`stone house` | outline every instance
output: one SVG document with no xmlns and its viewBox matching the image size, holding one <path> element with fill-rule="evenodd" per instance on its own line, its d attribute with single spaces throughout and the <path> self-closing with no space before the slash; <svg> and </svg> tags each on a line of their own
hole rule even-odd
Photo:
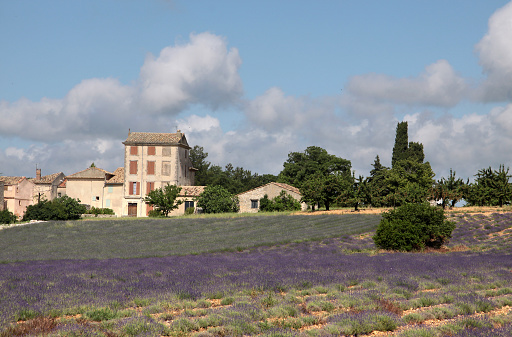
<svg viewBox="0 0 512 337">
<path fill-rule="evenodd" d="M 10 211 L 20 219 L 22 218 L 28 206 L 33 204 L 33 198 L 35 187 L 34 183 L 25 177 L 2 176 L 0 179 L 3 183 L 4 187 L 3 190 L 4 208 Z"/>
<path fill-rule="evenodd" d="M 178 197 L 177 200 L 181 200 L 184 202 L 177 208 L 168 214 L 172 216 L 185 214 L 185 211 L 190 207 L 194 207 L 194 213 L 198 212 L 196 211 L 196 203 L 195 199 L 203 192 L 206 186 L 180 186 L 182 188 Z"/>
<path fill-rule="evenodd" d="M 2 181 L 0 181 L 0 211 L 3 211 L 6 206 L 4 206 L 4 182 Z"/>
<path fill-rule="evenodd" d="M 119 216 L 122 214 L 124 187 L 124 168 L 119 166 L 112 174 L 114 175 L 105 180 L 104 192 L 103 194 L 105 199 L 104 208 L 109 208 L 113 210 L 115 214 Z"/>
<path fill-rule="evenodd" d="M 301 195 L 299 189 L 287 184 L 281 183 L 272 182 L 267 184 L 250 190 L 237 195 L 239 199 L 240 213 L 255 213 L 259 211 L 259 200 L 264 197 L 265 193 L 270 200 L 280 195 L 281 192 L 284 191 L 300 202 L 302 196 Z M 307 203 L 301 203 L 301 208 L 303 211 L 307 209 Z"/>
<path fill-rule="evenodd" d="M 58 186 L 64 181 L 65 177 L 64 173 L 60 172 L 51 175 L 41 176 L 41 169 L 36 169 L 36 178 L 28 179 L 35 184 L 34 193 L 34 198 L 33 196 L 34 204 L 41 200 L 48 200 L 50 201 L 58 197 Z"/>
<path fill-rule="evenodd" d="M 124 178 L 124 199 L 121 215 L 126 216 L 147 216 L 152 207 L 145 204 L 144 199 L 149 192 L 157 188 L 162 188 L 168 184 L 179 186 L 193 186 L 196 169 L 192 167 L 192 163 L 190 159 L 190 148 L 184 134 L 179 130 L 175 133 L 129 132 L 128 137 L 123 143 L 125 147 Z"/>
<path fill-rule="evenodd" d="M 72 198 L 81 200 L 80 203 L 86 205 L 91 208 L 113 208 L 111 207 L 107 207 L 107 199 L 109 204 L 113 204 L 116 203 L 112 200 L 116 198 L 116 194 L 114 191 L 114 181 L 110 184 L 106 183 L 117 175 L 96 167 L 89 167 L 89 168 L 73 174 L 66 177 L 65 186 L 65 194 Z M 121 197 L 120 190 L 122 183 L 116 189 L 118 199 Z"/>
</svg>

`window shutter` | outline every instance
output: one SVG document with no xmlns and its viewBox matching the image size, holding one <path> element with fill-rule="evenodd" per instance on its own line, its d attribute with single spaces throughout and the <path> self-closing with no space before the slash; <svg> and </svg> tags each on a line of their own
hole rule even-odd
<svg viewBox="0 0 512 337">
<path fill-rule="evenodd" d="M 130 174 L 137 174 L 137 161 L 130 161 Z"/>
<path fill-rule="evenodd" d="M 155 146 L 148 146 L 147 153 L 148 151 L 148 155 L 155 155 L 156 153 Z"/>
<path fill-rule="evenodd" d="M 136 185 L 136 195 L 140 195 L 140 182 L 137 182 Z"/>
<path fill-rule="evenodd" d="M 131 146 L 130 149 L 130 155 L 138 155 L 138 147 L 136 146 Z"/>
<path fill-rule="evenodd" d="M 154 175 L 155 173 L 155 161 L 148 161 L 147 164 L 147 174 L 150 175 Z"/>
</svg>

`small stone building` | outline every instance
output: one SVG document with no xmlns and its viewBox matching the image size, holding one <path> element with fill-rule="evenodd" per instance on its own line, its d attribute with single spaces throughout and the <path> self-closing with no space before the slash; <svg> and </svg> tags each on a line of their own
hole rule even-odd
<svg viewBox="0 0 512 337">
<path fill-rule="evenodd" d="M 255 213 L 259 211 L 259 200 L 265 196 L 263 195 L 267 195 L 270 200 L 280 195 L 281 192 L 284 191 L 300 202 L 302 196 L 301 195 L 299 189 L 287 184 L 281 183 L 272 182 L 267 184 L 242 193 L 238 194 L 240 210 L 238 211 L 241 213 Z M 307 205 L 305 203 L 301 203 L 301 208 L 303 211 L 307 209 Z"/>
<path fill-rule="evenodd" d="M 60 172 L 49 175 L 43 176 L 41 174 L 41 169 L 36 169 L 36 178 L 30 179 L 35 185 L 34 192 L 34 204 L 42 200 L 46 200 L 50 201 L 58 197 L 58 186 L 64 181 L 65 177 L 64 173 Z"/>
<path fill-rule="evenodd" d="M 25 213 L 27 206 L 32 205 L 35 186 L 34 183 L 25 177 L 3 176 L 0 179 L 4 183 L 3 194 L 3 202 L 4 208 L 8 210 L 21 219 Z"/>
</svg>

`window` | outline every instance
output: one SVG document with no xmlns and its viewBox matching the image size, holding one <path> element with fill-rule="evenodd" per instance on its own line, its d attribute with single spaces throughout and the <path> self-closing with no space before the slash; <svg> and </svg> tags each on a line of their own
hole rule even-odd
<svg viewBox="0 0 512 337">
<path fill-rule="evenodd" d="M 130 174 L 137 174 L 137 170 L 138 162 L 136 161 L 130 161 L 130 163 L 129 170 Z"/>
<path fill-rule="evenodd" d="M 138 147 L 136 146 L 131 146 L 130 149 L 130 155 L 138 155 Z"/>
<path fill-rule="evenodd" d="M 147 164 L 147 174 L 150 175 L 154 175 L 155 173 L 155 161 L 148 161 Z"/>
<path fill-rule="evenodd" d="M 108 193 L 113 193 L 113 187 L 114 186 L 110 185 L 108 187 Z"/>
<path fill-rule="evenodd" d="M 59 192 L 58 195 L 59 199 L 62 195 L 62 193 Z"/>
<path fill-rule="evenodd" d="M 162 150 L 162 156 L 171 156 L 172 153 L 171 152 L 172 148 L 171 150 L 171 147 L 163 147 Z"/>
<path fill-rule="evenodd" d="M 251 208 L 253 209 L 257 209 L 258 207 L 258 200 L 256 199 L 252 199 L 251 202 Z"/>
<path fill-rule="evenodd" d="M 129 194 L 132 195 L 139 195 L 140 193 L 140 183 L 138 182 L 130 182 L 129 187 Z"/>
<path fill-rule="evenodd" d="M 148 146 L 147 150 L 147 154 L 150 155 L 155 155 L 156 153 L 156 151 L 155 146 Z"/>
<path fill-rule="evenodd" d="M 185 210 L 186 210 L 191 207 L 194 207 L 194 201 L 185 201 Z"/>
<path fill-rule="evenodd" d="M 150 193 L 149 192 L 154 190 L 155 183 L 153 182 L 147 182 L 147 184 L 146 195 Z"/>
<path fill-rule="evenodd" d="M 162 164 L 162 175 L 169 176 L 171 175 L 171 162 L 169 161 L 163 161 Z"/>
<path fill-rule="evenodd" d="M 109 199 L 108 198 L 105 202 L 105 206 L 108 207 L 112 206 L 111 205 L 111 200 Z"/>
<path fill-rule="evenodd" d="M 92 196 L 92 201 L 99 201 L 99 196 L 94 196 L 93 198 Z"/>
</svg>

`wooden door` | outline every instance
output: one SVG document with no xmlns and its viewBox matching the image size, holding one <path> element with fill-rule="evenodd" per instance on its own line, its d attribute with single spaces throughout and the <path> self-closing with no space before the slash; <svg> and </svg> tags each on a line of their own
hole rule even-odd
<svg viewBox="0 0 512 337">
<path fill-rule="evenodd" d="M 137 215 L 137 204 L 135 203 L 129 203 L 128 206 L 128 216 L 136 217 Z"/>
</svg>

